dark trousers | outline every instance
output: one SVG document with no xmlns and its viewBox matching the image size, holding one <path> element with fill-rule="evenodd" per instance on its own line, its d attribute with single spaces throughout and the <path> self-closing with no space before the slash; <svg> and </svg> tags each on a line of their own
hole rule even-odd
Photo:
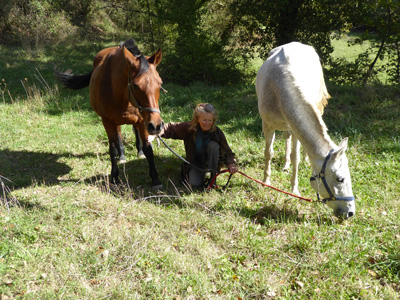
<svg viewBox="0 0 400 300">
<path fill-rule="evenodd" d="M 217 172 L 218 168 L 219 160 L 219 147 L 220 147 L 218 143 L 214 141 L 210 141 L 207 146 L 207 157 L 206 168 L 210 170 L 212 170 L 212 172 Z M 192 167 L 190 170 L 189 175 L 189 184 L 192 186 L 198 187 L 203 186 L 205 174 L 205 172 L 204 172 Z"/>
</svg>

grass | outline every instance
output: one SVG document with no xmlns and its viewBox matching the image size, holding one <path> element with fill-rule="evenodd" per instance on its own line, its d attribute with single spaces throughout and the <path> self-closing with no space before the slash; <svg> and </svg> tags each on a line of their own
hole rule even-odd
<svg viewBox="0 0 400 300">
<path fill-rule="evenodd" d="M 357 31 L 353 31 L 346 34 L 341 34 L 339 37 L 332 40 L 332 45 L 334 48 L 332 55 L 335 58 L 340 59 L 344 59 L 348 63 L 354 63 L 360 54 L 369 51 L 368 60 L 368 65 L 372 63 L 379 49 L 376 45 L 380 45 L 380 41 L 375 40 L 373 44 L 370 40 L 365 40 L 360 43 L 355 43 L 356 40 L 359 39 L 362 33 Z M 374 79 L 379 81 L 380 83 L 387 84 L 391 81 L 387 73 L 388 72 L 389 58 L 387 54 L 385 54 L 377 60 L 374 69 L 377 72 Z"/>
<path fill-rule="evenodd" d="M 59 89 L 52 76 L 53 63 L 82 72 L 89 70 L 92 56 L 101 46 L 75 45 L 79 52 L 69 48 L 38 55 L 27 55 L 16 49 L 0 48 L 2 85 L 0 89 L 0 174 L 13 182 L 3 181 L 11 191 L 6 194 L 12 201 L 9 206 L 0 205 L 0 294 L 2 299 L 313 299 L 398 299 L 400 292 L 399 182 L 400 145 L 399 132 L 399 87 L 377 86 L 364 88 L 327 86 L 332 97 L 323 117 L 336 143 L 346 136 L 351 140 L 348 155 L 357 207 L 356 216 L 346 221 L 334 218 L 328 208 L 321 204 L 303 202 L 265 188 L 239 175 L 234 175 L 226 191 L 217 190 L 209 193 L 190 192 L 179 183 L 180 162 L 162 146 L 154 146 L 156 165 L 165 189 L 159 194 L 151 192 L 146 160 L 137 158 L 131 128 L 124 126 L 123 133 L 128 163 L 120 167 L 127 188 L 123 191 L 111 190 L 107 184 L 110 167 L 106 134 L 98 117 L 90 108 L 87 89 L 75 92 Z M 210 101 L 220 112 L 219 123 L 238 158 L 242 172 L 258 179 L 262 178 L 264 145 L 254 86 L 212 87 L 200 83 L 185 87 L 164 83 L 169 94 L 163 94 L 161 101 L 162 116 L 166 122 L 189 120 L 194 104 L 200 101 Z M 290 174 L 282 172 L 284 156 L 282 135 L 278 133 L 273 168 L 273 185 L 287 191 L 290 187 Z M 303 196 L 316 198 L 309 184 L 310 168 L 304 161 L 300 166 L 300 189 Z M 172 147 L 183 155 L 182 142 L 167 140 Z M 228 178 L 225 173 L 218 178 L 220 186 Z M 10 60 L 9 53 L 19 53 Z"/>
</svg>

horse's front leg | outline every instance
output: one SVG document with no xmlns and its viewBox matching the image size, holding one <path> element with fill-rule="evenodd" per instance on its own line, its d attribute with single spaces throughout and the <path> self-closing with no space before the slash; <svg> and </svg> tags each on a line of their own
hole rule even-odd
<svg viewBox="0 0 400 300">
<path fill-rule="evenodd" d="M 148 162 L 149 166 L 149 172 L 152 182 L 152 189 L 159 190 L 163 188 L 163 186 L 160 180 L 159 180 L 157 171 L 155 165 L 152 144 L 147 141 L 148 133 L 145 129 L 144 125 L 143 123 L 139 126 L 138 131 L 143 147 L 143 152 Z"/>
<path fill-rule="evenodd" d="M 265 149 L 264 153 L 265 159 L 264 173 L 264 177 L 263 182 L 266 184 L 270 185 L 271 183 L 271 160 L 274 154 L 273 145 L 275 137 L 275 131 L 269 128 L 263 122 L 263 130 L 265 138 Z"/>
<path fill-rule="evenodd" d="M 122 139 L 121 132 L 121 126 L 117 126 L 117 130 L 118 134 L 117 139 L 118 137 L 118 161 L 123 164 L 126 163 L 125 150 Z"/>
<path fill-rule="evenodd" d="M 118 161 L 121 157 L 125 159 L 123 152 L 121 152 L 121 146 L 122 142 L 120 134 L 116 125 L 112 122 L 102 117 L 102 121 L 108 137 L 109 143 L 109 153 L 111 161 L 111 177 L 110 182 L 114 184 L 120 184 L 119 176 Z"/>
<path fill-rule="evenodd" d="M 301 145 L 299 141 L 296 136 L 292 135 L 292 149 L 290 157 L 291 157 L 292 169 L 291 181 L 292 191 L 293 194 L 300 195 L 299 189 L 298 186 L 298 168 L 300 160 L 300 147 Z"/>
</svg>

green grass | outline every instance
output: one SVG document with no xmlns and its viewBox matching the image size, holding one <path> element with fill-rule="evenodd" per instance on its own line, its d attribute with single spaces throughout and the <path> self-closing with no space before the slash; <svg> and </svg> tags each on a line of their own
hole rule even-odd
<svg viewBox="0 0 400 300">
<path fill-rule="evenodd" d="M 365 53 L 368 49 L 370 52 L 368 58 L 368 66 L 372 63 L 376 56 L 378 52 L 378 48 L 376 45 L 380 45 L 380 41 L 375 41 L 373 49 L 369 49 L 373 46 L 370 40 L 366 40 L 361 43 L 355 43 L 356 40 L 360 38 L 361 32 L 354 31 L 347 34 L 341 34 L 339 39 L 332 39 L 332 45 L 334 48 L 332 55 L 335 58 L 339 59 L 343 59 L 349 63 L 354 63 L 360 54 Z M 389 62 L 389 59 L 387 53 L 377 60 L 377 61 L 373 70 L 377 70 L 376 78 L 379 82 L 387 85 L 390 79 L 387 74 L 387 70 Z"/>
<path fill-rule="evenodd" d="M 53 63 L 82 72 L 90 69 L 91 59 L 100 46 L 76 45 L 82 52 L 70 48 L 37 55 L 28 55 L 15 49 L 0 48 L 1 59 L 0 120 L 0 174 L 14 182 L 2 181 L 12 190 L 6 197 L 17 200 L 19 205 L 0 205 L 0 294 L 3 299 L 329 299 L 398 299 L 400 292 L 399 178 L 400 148 L 399 130 L 399 87 L 385 86 L 358 88 L 327 86 L 332 97 L 323 117 L 335 142 L 347 136 L 351 139 L 348 155 L 357 207 L 356 216 L 346 221 L 335 219 L 328 208 L 321 204 L 303 202 L 266 188 L 239 175 L 234 175 L 226 191 L 217 190 L 209 193 L 190 192 L 179 183 L 180 161 L 161 145 L 154 145 L 156 165 L 165 189 L 159 195 L 151 191 L 146 161 L 137 158 L 131 127 L 123 126 L 123 133 L 128 163 L 120 167 L 122 178 L 128 187 L 123 191 L 111 190 L 107 184 L 110 167 L 106 134 L 97 115 L 90 108 L 87 89 L 75 92 L 64 90 L 57 86 L 52 76 Z M 212 87 L 200 83 L 185 87 L 164 83 L 169 94 L 163 94 L 161 101 L 162 116 L 166 122 L 189 120 L 195 103 L 202 101 L 212 102 L 220 113 L 219 123 L 238 158 L 241 171 L 262 180 L 264 144 L 254 86 Z M 290 190 L 290 174 L 282 172 L 284 153 L 283 137 L 278 133 L 273 164 L 273 185 L 284 190 Z M 300 166 L 300 190 L 303 196 L 316 198 L 308 182 L 311 167 L 303 161 Z M 167 140 L 180 154 L 184 152 L 182 142 Z M 228 177 L 225 173 L 217 179 L 221 186 Z M 7 56 L 17 50 L 19 56 Z M 24 88 L 21 82 L 28 78 Z"/>
</svg>

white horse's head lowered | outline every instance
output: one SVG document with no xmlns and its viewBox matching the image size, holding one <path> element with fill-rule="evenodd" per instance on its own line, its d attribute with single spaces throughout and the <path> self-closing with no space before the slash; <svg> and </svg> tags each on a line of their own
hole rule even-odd
<svg viewBox="0 0 400 300">
<path fill-rule="evenodd" d="M 345 152 L 347 148 L 348 139 L 346 138 L 342 140 L 337 149 L 331 150 L 325 159 L 321 170 L 314 170 L 315 174 L 310 180 L 312 188 L 317 192 L 318 196 L 321 195 L 322 201 L 332 208 L 335 216 L 340 217 L 349 218 L 355 214 L 355 199 L 352 190 L 351 178 L 347 158 Z"/>
</svg>

